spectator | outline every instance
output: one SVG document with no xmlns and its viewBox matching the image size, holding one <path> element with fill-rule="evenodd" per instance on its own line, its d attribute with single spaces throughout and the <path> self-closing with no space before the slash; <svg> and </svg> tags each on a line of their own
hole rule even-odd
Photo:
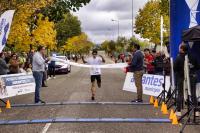
<svg viewBox="0 0 200 133">
<path fill-rule="evenodd" d="M 6 64 L 8 64 L 10 60 L 11 59 L 12 53 L 11 51 L 8 51 L 5 57 Z"/>
<path fill-rule="evenodd" d="M 156 55 L 155 60 L 154 58 L 153 64 L 155 69 L 153 70 L 155 70 L 155 74 L 159 75 L 163 75 L 163 72 L 164 68 L 163 70 L 164 61 L 163 63 L 164 59 L 163 61 L 164 57 L 163 59 L 164 56 L 162 56 L 161 52 L 158 52 Z"/>
<path fill-rule="evenodd" d="M 26 73 L 26 71 L 24 69 L 24 64 L 22 62 L 19 66 L 19 73 Z"/>
<path fill-rule="evenodd" d="M 4 75 L 7 74 L 8 70 L 8 67 L 4 59 L 4 54 L 2 53 L 0 53 L 0 75 Z"/>
<path fill-rule="evenodd" d="M 55 69 L 56 65 L 54 60 L 51 60 L 51 61 L 48 66 L 49 74 L 49 79 L 51 79 L 52 75 L 55 80 Z M 55 55 L 52 56 L 55 57 Z"/>
<path fill-rule="evenodd" d="M 25 68 L 25 69 L 27 73 L 28 74 L 32 74 L 32 65 L 30 63 L 26 63 Z"/>
<path fill-rule="evenodd" d="M 20 65 L 18 58 L 17 59 L 17 54 L 14 53 L 14 55 L 13 53 L 9 62 L 9 74 L 14 74 L 19 73 L 19 63 Z"/>
<path fill-rule="evenodd" d="M 48 60 L 45 61 L 43 57 L 45 53 L 45 47 L 43 46 L 39 46 L 38 48 L 38 52 L 36 52 L 33 56 L 33 60 L 32 64 L 33 70 L 33 75 L 35 79 L 36 86 L 35 87 L 35 103 L 46 103 L 40 99 L 40 90 L 42 85 L 43 73 L 45 70 L 45 62 L 48 62 Z"/>
<path fill-rule="evenodd" d="M 146 70 L 148 74 L 154 74 L 154 66 L 152 64 L 154 60 L 154 59 L 153 55 L 150 54 L 150 50 L 149 49 L 145 49 L 144 51 L 145 57 L 144 61 L 146 66 Z"/>
<path fill-rule="evenodd" d="M 156 50 L 153 49 L 151 52 L 151 54 L 155 60 L 156 54 Z"/>
<path fill-rule="evenodd" d="M 27 58 L 27 62 L 30 64 L 32 64 L 34 52 L 33 48 L 29 53 Z"/>
<path fill-rule="evenodd" d="M 134 74 L 135 83 L 137 90 L 137 99 L 136 99 L 131 102 L 143 102 L 142 95 L 143 95 L 143 91 L 142 82 L 143 72 L 144 56 L 142 52 L 140 50 L 140 45 L 136 44 L 134 44 L 133 49 L 133 53 L 134 51 L 132 62 L 131 61 L 131 65 L 130 67 Z"/>
<path fill-rule="evenodd" d="M 25 64 L 27 60 L 27 56 L 26 52 L 22 52 L 22 55 L 20 57 L 20 64 Z"/>
<path fill-rule="evenodd" d="M 128 72 L 132 72 L 131 67 L 130 67 L 132 59 L 132 55 L 130 54 L 128 54 L 128 56 L 126 60 L 126 61 L 129 66 L 128 65 L 125 69 L 126 74 Z"/>
</svg>

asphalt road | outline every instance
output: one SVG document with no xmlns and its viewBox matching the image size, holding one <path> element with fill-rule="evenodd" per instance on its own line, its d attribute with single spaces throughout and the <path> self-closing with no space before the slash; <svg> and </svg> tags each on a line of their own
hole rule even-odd
<svg viewBox="0 0 200 133">
<path fill-rule="evenodd" d="M 165 116 L 160 113 L 160 109 L 155 109 L 151 106 L 147 105 L 69 105 L 65 106 L 56 106 L 34 107 L 29 107 L 6 109 L 2 109 L 3 113 L 0 113 L 0 120 L 13 120 L 36 119 L 59 118 L 126 118 L 166 118 L 169 116 Z M 61 123 L 57 124 L 44 124 L 22 125 L 14 125 L 0 126 L 0 133 L 175 133 L 179 132 L 181 126 L 174 126 L 170 124 L 158 124 L 136 123 L 84 123 L 79 124 L 77 123 Z M 50 80 L 48 83 L 49 88 L 42 88 L 41 93 L 41 98 L 47 102 L 74 101 L 90 101 L 90 85 L 89 70 L 82 68 L 72 67 L 72 72 L 67 75 L 60 75 L 55 79 Z M 133 93 L 122 91 L 125 75 L 122 70 L 118 69 L 113 70 L 109 69 L 104 69 L 102 75 L 102 88 L 97 89 L 97 94 L 96 101 L 101 102 L 128 102 L 135 98 L 135 94 Z M 28 94 L 26 95 L 14 97 L 10 99 L 12 104 L 17 103 L 33 103 L 34 94 Z M 184 133 L 200 133 L 200 126 L 187 126 Z M 145 100 L 147 103 L 149 97 L 145 96 Z"/>
</svg>

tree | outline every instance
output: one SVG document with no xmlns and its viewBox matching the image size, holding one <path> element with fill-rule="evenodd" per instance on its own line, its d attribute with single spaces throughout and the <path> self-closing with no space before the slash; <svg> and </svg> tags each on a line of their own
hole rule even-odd
<svg viewBox="0 0 200 133">
<path fill-rule="evenodd" d="M 69 52 L 80 54 L 85 53 L 89 53 L 89 52 L 94 45 L 93 43 L 89 41 L 88 36 L 84 33 L 81 34 L 81 35 L 73 37 L 68 39 L 65 46 L 64 47 L 65 50 Z"/>
<path fill-rule="evenodd" d="M 109 54 L 113 54 L 116 50 L 116 42 L 112 40 L 110 41 L 107 40 L 105 41 L 101 44 L 103 50 L 104 50 Z"/>
<path fill-rule="evenodd" d="M 169 0 L 161 0 L 159 4 L 160 4 L 161 14 L 164 15 L 169 16 Z"/>
<path fill-rule="evenodd" d="M 125 37 L 119 37 L 117 41 L 116 42 L 115 48 L 117 53 L 121 53 L 125 52 L 128 41 Z"/>
<path fill-rule="evenodd" d="M 147 41 L 142 41 L 138 39 L 134 36 L 132 37 L 128 40 L 127 52 L 128 50 L 128 52 L 132 52 L 133 44 L 138 44 L 142 47 L 140 48 L 143 49 L 149 47 L 150 43 Z"/>
<path fill-rule="evenodd" d="M 75 11 L 79 10 L 80 8 L 81 7 L 85 5 L 91 1 L 89 0 L 1 0 L 0 3 L 0 13 L 4 11 L 4 10 L 13 9 L 18 9 L 18 6 L 21 5 L 29 3 L 44 1 L 42 2 L 50 5 L 56 3 L 58 3 L 59 6 L 62 6 L 62 9 L 67 9 Z"/>
<path fill-rule="evenodd" d="M 30 1 L 29 3 L 25 3 L 21 0 L 21 1 L 23 4 L 20 5 L 19 3 L 17 4 L 15 4 L 17 9 L 17 10 L 15 13 L 8 40 L 8 42 L 7 42 L 9 47 L 13 47 L 18 51 L 28 51 L 30 46 L 31 43 L 32 45 L 32 40 L 30 23 L 31 21 L 30 19 L 32 15 L 35 11 L 36 10 L 45 6 L 48 4 L 46 0 L 40 0 Z M 14 3 L 14 1 L 18 2 L 15 0 L 13 0 Z M 48 0 L 50 1 L 52 0 Z"/>
<path fill-rule="evenodd" d="M 56 36 L 58 43 L 57 48 L 58 46 L 58 48 L 63 46 L 69 37 L 70 38 L 74 36 L 77 36 L 81 34 L 81 24 L 77 17 L 76 17 L 69 13 L 68 13 L 66 14 L 65 14 L 63 19 L 57 23 L 56 24 L 57 38 Z"/>
<path fill-rule="evenodd" d="M 41 16 L 38 20 L 37 24 L 37 28 L 32 31 L 34 45 L 36 46 L 39 45 L 37 44 L 42 45 L 46 47 L 51 50 L 55 49 L 56 47 L 56 32 L 54 23 L 49 21 L 47 16 L 43 21 L 42 19 L 42 15 L 39 16 Z"/>
<path fill-rule="evenodd" d="M 143 9 L 141 9 L 140 8 L 139 13 L 136 17 L 135 27 L 135 31 L 136 33 L 141 35 L 143 38 L 147 38 L 152 42 L 156 44 L 160 44 L 160 19 L 162 11 L 160 7 L 160 3 L 161 2 L 152 0 L 152 1 L 147 2 Z M 165 14 L 162 14 L 164 18 L 164 27 L 165 31 L 164 33 L 164 37 L 168 37 L 169 35 L 169 16 Z"/>
<path fill-rule="evenodd" d="M 51 7 L 52 7 L 58 3 L 63 3 L 64 1 L 64 6 L 62 6 L 62 8 L 66 7 L 66 10 L 57 10 L 59 9 L 54 10 L 49 14 L 48 15 L 44 14 L 42 19 L 44 19 L 50 16 L 50 18 L 53 12 L 55 16 L 55 17 L 59 18 L 59 14 L 57 14 L 57 12 L 61 12 L 62 18 L 66 19 L 64 13 L 67 14 L 70 10 L 77 10 L 81 7 L 89 2 L 91 0 L 75 0 L 77 1 L 71 0 L 8 0 L 1 0 L 0 3 L 0 13 L 1 13 L 6 10 L 11 9 L 12 9 L 16 10 L 13 21 L 10 34 L 8 40 L 8 45 L 6 46 L 13 47 L 17 50 L 24 50 L 28 51 L 30 49 L 27 49 L 33 45 L 35 45 L 34 42 L 33 33 L 32 35 L 33 30 L 36 30 L 38 22 L 38 14 L 44 10 L 41 9 L 45 9 Z M 77 19 L 77 22 L 71 15 L 71 17 L 73 21 L 69 21 L 67 24 L 71 23 L 69 22 L 75 23 L 75 25 L 71 24 L 70 31 L 71 31 L 67 37 L 72 37 L 72 36 L 80 34 L 80 24 Z M 66 36 L 64 36 L 58 41 L 62 40 L 66 41 Z M 56 26 L 56 28 L 60 29 L 66 27 L 62 27 Z M 61 22 L 61 26 L 62 26 L 67 23 Z M 53 22 L 59 22 L 54 20 L 57 20 L 51 18 Z M 66 30 L 65 32 L 61 32 L 61 34 L 66 33 Z M 67 32 L 69 32 L 69 29 L 67 29 Z M 43 31 L 47 33 L 49 32 L 47 31 Z M 59 7 L 59 4 L 56 6 Z M 68 12 L 64 12 L 67 10 Z"/>
</svg>

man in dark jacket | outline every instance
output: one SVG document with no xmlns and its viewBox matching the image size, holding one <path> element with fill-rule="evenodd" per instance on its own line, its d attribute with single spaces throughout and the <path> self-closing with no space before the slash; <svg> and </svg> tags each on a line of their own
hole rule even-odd
<svg viewBox="0 0 200 133">
<path fill-rule="evenodd" d="M 142 79 L 143 75 L 143 71 L 144 67 L 143 68 L 144 62 L 144 56 L 142 52 L 140 50 L 140 46 L 138 44 L 134 44 L 133 49 L 134 55 L 133 53 L 133 58 L 131 62 L 131 66 L 130 67 L 134 74 L 135 84 L 135 85 L 137 89 L 137 99 L 136 99 L 131 102 L 143 102 L 142 96 L 143 94 Z"/>
<path fill-rule="evenodd" d="M 176 80 L 176 85 L 178 93 L 177 99 L 176 104 L 177 102 L 177 110 L 176 114 L 179 116 L 181 116 L 181 110 L 183 106 L 183 99 L 184 101 L 183 93 L 183 89 L 184 73 L 184 67 L 185 57 L 188 52 L 188 48 L 186 44 L 181 44 L 179 48 L 179 54 L 176 59 L 174 63 L 174 69 Z M 193 96 L 195 95 L 193 90 L 195 89 L 196 92 L 195 86 L 197 84 L 195 83 L 196 78 L 191 75 L 197 75 L 195 74 L 199 67 L 200 67 L 196 59 L 194 58 L 190 55 L 188 55 L 189 57 L 189 63 L 193 66 L 191 67 L 190 68 L 190 72 L 191 92 Z M 191 100 L 194 102 L 194 99 Z"/>
<path fill-rule="evenodd" d="M 184 45 L 181 44 L 179 48 L 179 54 L 176 59 L 174 63 L 174 69 L 176 80 L 176 85 L 178 93 L 177 100 L 177 115 L 180 116 L 181 116 L 181 111 L 183 104 L 183 89 L 184 73 L 184 68 L 185 54 L 186 56 L 188 49 L 187 51 L 187 47 L 188 46 Z"/>
<path fill-rule="evenodd" d="M 4 54 L 2 53 L 0 53 L 0 75 L 4 75 L 7 74 L 8 70 L 8 67 L 4 59 Z"/>
</svg>

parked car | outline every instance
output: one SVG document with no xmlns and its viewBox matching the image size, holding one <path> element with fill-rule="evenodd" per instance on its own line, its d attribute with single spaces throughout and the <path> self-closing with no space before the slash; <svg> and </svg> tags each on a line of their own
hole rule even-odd
<svg viewBox="0 0 200 133">
<path fill-rule="evenodd" d="M 67 62 L 69 61 L 67 57 L 65 56 L 57 56 L 53 58 L 59 59 L 55 61 L 55 72 L 58 73 L 67 73 L 71 72 L 71 64 L 70 66 Z"/>
</svg>

